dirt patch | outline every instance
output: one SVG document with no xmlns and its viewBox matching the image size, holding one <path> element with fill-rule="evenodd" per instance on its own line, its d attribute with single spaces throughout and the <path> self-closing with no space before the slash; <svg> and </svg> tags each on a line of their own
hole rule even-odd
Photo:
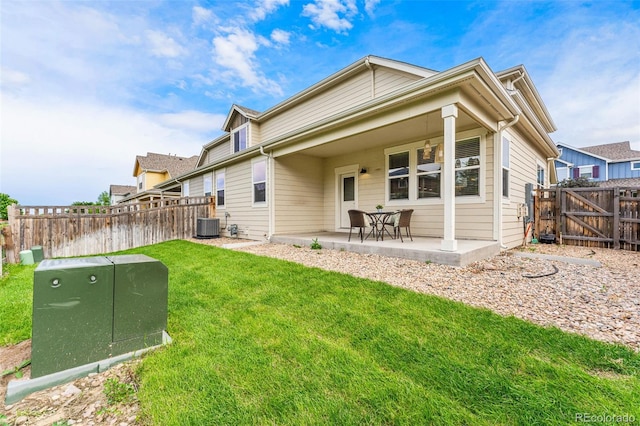
<svg viewBox="0 0 640 426">
<path fill-rule="evenodd" d="M 4 403 L 8 381 L 14 380 L 26 380 L 30 378 L 30 366 L 20 369 L 22 377 L 17 379 L 14 373 L 3 376 L 0 385 L 0 426 L 9 425 L 52 425 L 57 423 L 63 425 L 116 425 L 123 426 L 137 423 L 139 408 L 135 393 L 137 389 L 136 377 L 134 372 L 139 359 L 125 363 L 117 365 L 102 373 L 90 375 L 71 382 L 33 393 L 17 403 L 6 406 Z M 3 371 L 15 368 L 31 357 L 31 341 L 27 340 L 15 345 L 0 347 L 0 366 Z M 126 400 L 110 403 L 107 397 L 121 391 L 112 391 L 114 383 L 126 384 L 131 391 Z"/>
</svg>

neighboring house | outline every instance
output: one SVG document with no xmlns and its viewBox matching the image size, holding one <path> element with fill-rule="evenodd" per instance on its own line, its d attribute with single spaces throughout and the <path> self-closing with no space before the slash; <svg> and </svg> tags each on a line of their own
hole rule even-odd
<svg viewBox="0 0 640 426">
<path fill-rule="evenodd" d="M 109 195 L 110 197 L 110 204 L 115 205 L 123 199 L 133 194 L 136 194 L 137 190 L 135 186 L 127 185 L 110 185 Z"/>
<path fill-rule="evenodd" d="M 198 156 L 186 157 L 180 157 L 176 155 L 168 155 L 148 152 L 146 156 L 137 155 L 132 175 L 136 178 L 136 185 L 134 193 L 122 199 L 120 202 L 138 202 L 166 198 L 177 198 L 181 196 L 181 188 L 171 188 L 162 191 L 154 187 L 161 183 L 186 173 L 194 169 L 198 161 Z M 189 191 L 185 190 L 185 196 L 189 196 Z"/>
<path fill-rule="evenodd" d="M 226 133 L 203 147 L 196 169 L 156 186 L 160 191 L 182 184 L 184 194 L 193 196 L 213 193 L 216 197 L 216 216 L 223 219 L 228 215 L 243 237 L 260 240 L 276 235 L 349 231 L 348 210 L 354 208 L 370 211 L 378 204 L 384 204 L 386 210 L 414 208 L 411 226 L 412 234 L 440 238 L 442 251 L 457 251 L 457 239 L 475 239 L 499 242 L 504 248 L 521 245 L 523 237 L 523 208 L 526 184 L 546 186 L 554 179 L 553 161 L 559 154 L 549 134 L 557 129 L 523 65 L 496 73 L 480 58 L 440 72 L 389 59 L 367 56 L 284 101 L 262 112 L 235 105 L 231 107 L 223 128 Z"/>
<path fill-rule="evenodd" d="M 556 160 L 556 167 L 559 181 L 566 179 L 573 179 L 584 177 L 590 180 L 599 182 L 599 186 L 603 187 L 624 186 L 640 186 L 640 151 L 631 149 L 630 141 L 621 142 L 577 148 L 560 142 L 557 146 L 561 154 L 560 158 Z"/>
</svg>

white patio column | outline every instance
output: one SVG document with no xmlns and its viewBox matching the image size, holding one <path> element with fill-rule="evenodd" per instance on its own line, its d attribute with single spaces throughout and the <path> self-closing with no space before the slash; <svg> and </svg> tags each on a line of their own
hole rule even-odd
<svg viewBox="0 0 640 426">
<path fill-rule="evenodd" d="M 458 109 L 456 105 L 452 104 L 444 107 L 440 110 L 444 121 L 444 163 L 443 167 L 444 193 L 443 199 L 444 203 L 444 237 L 441 243 L 441 250 L 446 251 L 457 251 L 457 242 L 455 238 L 455 139 L 456 119 L 458 115 Z"/>
</svg>

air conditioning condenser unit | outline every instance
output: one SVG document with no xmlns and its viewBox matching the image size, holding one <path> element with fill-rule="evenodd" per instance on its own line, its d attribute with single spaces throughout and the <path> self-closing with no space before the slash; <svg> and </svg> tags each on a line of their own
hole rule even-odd
<svg viewBox="0 0 640 426">
<path fill-rule="evenodd" d="M 197 225 L 196 234 L 195 238 L 204 239 L 211 238 L 215 238 L 219 237 L 219 218 L 197 218 Z"/>
</svg>

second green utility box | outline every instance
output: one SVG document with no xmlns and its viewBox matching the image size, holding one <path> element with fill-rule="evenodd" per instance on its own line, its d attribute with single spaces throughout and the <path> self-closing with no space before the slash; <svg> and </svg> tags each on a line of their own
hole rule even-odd
<svg viewBox="0 0 640 426">
<path fill-rule="evenodd" d="M 161 344 L 167 321 L 168 269 L 160 261 L 144 255 L 115 256 L 43 260 L 34 271 L 31 377 L 34 378 L 105 359 L 137 350 Z"/>
</svg>

